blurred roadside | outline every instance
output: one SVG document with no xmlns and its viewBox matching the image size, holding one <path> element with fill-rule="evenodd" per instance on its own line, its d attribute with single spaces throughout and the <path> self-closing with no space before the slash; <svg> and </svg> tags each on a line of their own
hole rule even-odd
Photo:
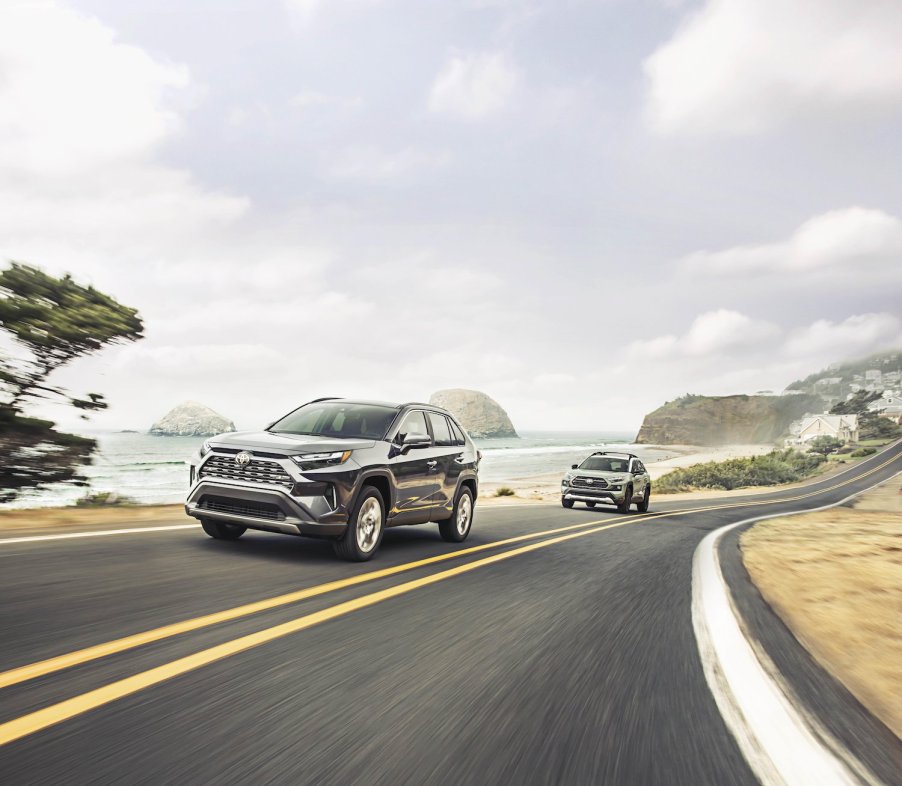
<svg viewBox="0 0 902 786">
<path fill-rule="evenodd" d="M 743 534 L 740 540 L 745 566 L 761 594 L 815 659 L 841 682 L 868 709 L 902 739 L 902 634 L 898 625 L 902 614 L 902 481 L 898 477 L 863 496 L 850 505 L 812 513 L 760 522 Z"/>
</svg>

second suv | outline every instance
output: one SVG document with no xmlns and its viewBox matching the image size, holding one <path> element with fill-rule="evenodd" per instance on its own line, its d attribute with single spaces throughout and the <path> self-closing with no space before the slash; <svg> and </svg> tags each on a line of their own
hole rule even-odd
<svg viewBox="0 0 902 786">
<path fill-rule="evenodd" d="M 577 500 L 592 508 L 599 502 L 615 504 L 620 512 L 628 513 L 631 505 L 635 503 L 639 512 L 646 512 L 649 506 L 651 487 L 650 478 L 644 465 L 634 454 L 614 452 L 595 452 L 580 464 L 574 464 L 561 481 L 562 506 L 571 509 Z"/>
<path fill-rule="evenodd" d="M 216 539 L 234 540 L 250 529 L 331 539 L 338 556 L 357 561 L 367 560 L 377 551 L 387 526 L 436 522 L 443 540 L 461 543 L 470 533 L 478 490 L 479 451 L 455 418 L 442 408 L 419 403 L 397 404 L 339 399 L 321 399 L 305 404 L 259 432 L 229 433 L 207 440 L 191 470 L 191 486 L 186 503 L 186 513 L 199 519 L 206 533 Z"/>
</svg>

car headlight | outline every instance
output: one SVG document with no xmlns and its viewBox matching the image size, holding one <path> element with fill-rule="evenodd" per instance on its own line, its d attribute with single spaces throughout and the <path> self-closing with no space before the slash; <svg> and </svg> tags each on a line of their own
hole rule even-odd
<svg viewBox="0 0 902 786">
<path fill-rule="evenodd" d="M 209 440 L 205 440 L 202 444 L 199 450 L 199 456 L 202 457 L 206 455 L 212 448 Z"/>
<path fill-rule="evenodd" d="M 624 479 L 623 477 L 616 477 L 614 478 L 610 478 L 610 482 L 615 483 L 621 483 L 625 480 Z"/>
<path fill-rule="evenodd" d="M 340 452 L 303 454 L 290 457 L 303 470 L 310 470 L 323 468 L 340 465 L 344 463 L 350 458 L 352 451 L 349 450 Z"/>
</svg>

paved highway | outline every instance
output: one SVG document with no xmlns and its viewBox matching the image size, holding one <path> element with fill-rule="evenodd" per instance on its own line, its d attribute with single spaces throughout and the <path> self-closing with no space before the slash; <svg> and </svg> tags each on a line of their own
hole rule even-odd
<svg viewBox="0 0 902 786">
<path fill-rule="evenodd" d="M 690 615 L 693 552 L 706 533 L 740 519 L 831 504 L 902 470 L 898 445 L 838 476 L 772 494 L 653 505 L 649 515 L 619 515 L 613 509 L 567 510 L 554 506 L 478 507 L 472 537 L 456 548 L 440 541 L 433 527 L 390 529 L 374 562 L 348 565 L 335 559 L 328 544 L 250 532 L 235 543 L 212 541 L 196 527 L 97 537 L 0 543 L 0 780 L 4 783 L 477 783 L 744 784 L 757 782 L 729 732 L 705 680 Z"/>
</svg>

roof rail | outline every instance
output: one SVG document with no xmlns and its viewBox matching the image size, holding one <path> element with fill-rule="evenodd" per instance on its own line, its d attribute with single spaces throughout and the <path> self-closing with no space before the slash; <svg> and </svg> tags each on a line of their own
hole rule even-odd
<svg viewBox="0 0 902 786">
<path fill-rule="evenodd" d="M 638 459 L 639 457 L 635 454 L 624 451 L 596 451 L 591 454 L 592 456 L 599 455 L 610 455 L 614 454 Z"/>
<path fill-rule="evenodd" d="M 321 397 L 308 402 L 308 404 L 318 403 L 320 402 L 334 400 L 340 400 L 342 397 Z"/>
</svg>

